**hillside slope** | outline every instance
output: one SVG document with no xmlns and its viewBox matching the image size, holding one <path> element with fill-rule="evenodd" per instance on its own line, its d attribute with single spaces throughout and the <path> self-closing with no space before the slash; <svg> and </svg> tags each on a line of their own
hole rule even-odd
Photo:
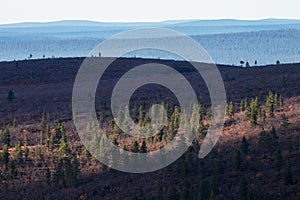
<svg viewBox="0 0 300 200">
<path fill-rule="evenodd" d="M 172 66 L 184 75 L 193 86 L 203 107 L 201 125 L 197 132 L 197 137 L 191 146 L 180 159 L 164 169 L 143 174 L 133 174 L 116 171 L 102 164 L 90 155 L 81 142 L 72 120 L 71 99 L 73 85 L 78 69 L 85 58 L 66 58 L 64 59 L 47 59 L 24 61 L 0 62 L 0 123 L 4 125 L 0 131 L 1 138 L 0 163 L 0 199 L 189 199 L 299 199 L 300 195 L 300 87 L 299 83 L 300 77 L 299 64 L 293 64 L 251 67 L 218 66 L 226 88 L 228 105 L 225 125 L 218 143 L 205 159 L 198 159 L 198 153 L 210 121 L 210 101 L 205 83 L 186 62 L 144 59 L 117 59 L 99 82 L 96 105 L 102 128 L 107 129 L 107 136 L 120 148 L 135 152 L 148 152 L 166 145 L 176 134 L 176 111 L 176 98 L 172 99 L 172 94 L 160 88 L 160 95 L 155 94 L 157 88 L 152 85 L 138 90 L 135 95 L 141 102 L 134 100 L 133 104 L 141 107 L 132 109 L 138 123 L 147 122 L 147 117 L 139 110 L 151 103 L 158 95 L 166 105 L 168 113 L 172 116 L 161 132 L 147 139 L 138 139 L 126 136 L 115 124 L 110 117 L 109 104 L 111 91 L 119 77 L 134 66 L 154 62 Z M 104 63 L 106 58 L 89 58 Z M 87 124 L 87 131 L 92 131 L 92 125 Z M 125 160 L 116 160 L 119 165 L 124 164 Z M 94 144 L 101 150 L 101 144 Z"/>
</svg>

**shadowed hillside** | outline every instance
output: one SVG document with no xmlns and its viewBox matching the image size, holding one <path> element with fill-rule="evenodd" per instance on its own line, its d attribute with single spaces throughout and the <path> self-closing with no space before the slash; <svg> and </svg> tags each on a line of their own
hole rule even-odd
<svg viewBox="0 0 300 200">
<path fill-rule="evenodd" d="M 167 111 L 168 121 L 160 132 L 152 137 L 141 139 L 129 137 L 116 125 L 112 118 L 109 105 L 111 92 L 120 77 L 135 66 L 153 62 L 168 65 L 181 72 L 193 87 L 201 104 L 200 113 L 201 117 L 193 144 L 180 159 L 163 169 L 143 174 L 132 174 L 116 171 L 102 164 L 90 155 L 81 142 L 72 120 L 71 100 L 73 86 L 77 72 L 84 58 L 64 58 L 6 62 L 0 62 L 0 122 L 2 126 L 1 134 L 0 167 L 0 199 L 142 199 L 300 199 L 300 120 L 300 77 L 299 64 L 291 64 L 250 67 L 218 66 L 225 86 L 227 96 L 226 121 L 220 139 L 212 151 L 203 160 L 197 157 L 211 120 L 211 114 L 209 94 L 203 80 L 187 62 L 165 60 L 135 59 L 122 58 L 115 61 L 100 80 L 96 94 L 96 107 L 101 127 L 106 130 L 107 135 L 115 145 L 128 151 L 144 153 L 163 147 L 176 136 L 178 125 L 178 116 L 180 112 L 176 100 L 168 90 L 152 85 L 138 89 L 132 97 L 131 117 L 140 125 L 150 122 L 145 110 L 153 103 L 163 102 Z M 107 58 L 88 58 L 103 64 Z M 87 123 L 87 131 L 93 132 L 93 125 Z M 117 163 L 121 165 L 126 161 L 118 159 Z M 95 146 L 101 151 L 101 142 Z"/>
</svg>

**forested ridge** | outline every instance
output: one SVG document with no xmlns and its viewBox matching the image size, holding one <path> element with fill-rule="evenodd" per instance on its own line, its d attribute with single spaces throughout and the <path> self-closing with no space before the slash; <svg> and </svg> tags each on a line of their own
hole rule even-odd
<svg viewBox="0 0 300 200">
<path fill-rule="evenodd" d="M 99 82 L 96 105 L 97 115 L 102 127 L 114 145 L 132 152 L 149 152 L 162 147 L 175 137 L 179 123 L 180 108 L 175 99 L 170 98 L 172 94 L 162 89 L 152 86 L 139 89 L 135 95 L 143 97 L 141 102 L 133 102 L 131 109 L 131 116 L 141 127 L 150 121 L 147 110 L 151 104 L 159 100 L 167 111 L 168 120 L 161 131 L 152 137 L 138 140 L 123 133 L 112 119 L 109 103 L 105 98 L 116 81 L 112 78 L 122 74 L 133 66 L 155 61 L 172 66 L 180 71 L 195 85 L 200 103 L 200 119 L 193 145 L 175 162 L 163 169 L 143 174 L 133 174 L 116 171 L 96 160 L 82 144 L 72 120 L 71 101 L 72 84 L 83 58 L 69 58 L 67 59 L 42 59 L 38 60 L 5 62 L 0 63 L 0 84 L 0 106 L 1 138 L 0 163 L 1 199 L 250 199 L 300 199 L 300 142 L 299 138 L 300 130 L 299 118 L 300 114 L 299 64 L 263 66 L 256 67 L 218 66 L 224 82 L 227 95 L 226 120 L 220 139 L 212 151 L 203 160 L 198 157 L 199 150 L 211 121 L 211 110 L 206 88 L 202 80 L 196 77 L 187 62 L 140 59 L 117 59 L 112 68 Z M 87 124 L 86 131 L 94 132 L 95 124 Z M 94 145 L 100 152 L 103 147 L 100 141 Z M 161 94 L 145 95 L 153 92 L 156 88 Z M 119 165 L 126 161 L 117 159 Z M 161 118 L 163 112 L 157 112 Z M 90 58 L 102 60 L 106 58 Z"/>
</svg>

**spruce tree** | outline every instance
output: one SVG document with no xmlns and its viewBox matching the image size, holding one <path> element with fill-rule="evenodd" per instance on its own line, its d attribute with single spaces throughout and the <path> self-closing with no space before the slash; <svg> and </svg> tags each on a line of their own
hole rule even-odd
<svg viewBox="0 0 300 200">
<path fill-rule="evenodd" d="M 206 180 L 202 180 L 200 183 L 200 189 L 201 199 L 208 199 L 210 195 L 210 190 L 211 192 L 209 182 Z"/>
<path fill-rule="evenodd" d="M 78 160 L 76 155 L 73 156 L 72 165 L 72 182 L 73 184 L 77 184 L 78 180 L 78 176 L 80 172 L 80 168 L 79 170 L 80 164 Z"/>
<path fill-rule="evenodd" d="M 258 142 L 261 147 L 268 148 L 274 148 L 278 146 L 278 140 L 277 142 L 278 136 L 276 134 L 275 128 L 273 127 L 271 131 L 268 132 L 264 131 L 264 130 L 260 132 Z"/>
<path fill-rule="evenodd" d="M 62 157 L 69 156 L 70 152 L 69 144 L 67 142 L 66 136 L 63 134 L 60 140 L 59 145 L 59 156 Z"/>
<path fill-rule="evenodd" d="M 11 161 L 10 159 L 7 165 L 8 171 L 8 176 L 12 178 L 17 176 L 18 172 L 16 166 L 15 160 L 11 159 Z"/>
<path fill-rule="evenodd" d="M 2 146 L 2 157 L 4 158 L 2 158 L 6 167 L 7 167 L 9 160 L 9 156 L 10 156 L 8 148 L 8 147 L 6 144 Z"/>
<path fill-rule="evenodd" d="M 273 125 L 272 128 L 270 132 L 270 137 L 274 140 L 272 141 L 277 141 L 278 137 L 279 138 L 276 133 L 275 127 Z"/>
<path fill-rule="evenodd" d="M 40 130 L 43 131 L 45 130 L 46 126 L 45 113 L 43 112 L 40 125 Z"/>
<path fill-rule="evenodd" d="M 147 148 L 145 140 L 144 142 L 143 140 L 140 150 L 141 153 L 147 153 Z"/>
<path fill-rule="evenodd" d="M 278 106 L 278 95 L 276 92 L 273 97 L 274 108 Z"/>
<path fill-rule="evenodd" d="M 245 110 L 243 100 L 241 100 L 240 105 L 240 112 L 243 112 Z"/>
<path fill-rule="evenodd" d="M 293 183 L 293 178 L 290 165 L 289 164 L 284 174 L 284 184 L 287 185 L 292 185 Z"/>
<path fill-rule="evenodd" d="M 274 96 L 272 92 L 270 90 L 268 97 L 267 95 L 266 104 L 266 109 L 269 116 L 269 117 L 273 117 L 274 115 Z"/>
<path fill-rule="evenodd" d="M 29 156 L 29 150 L 27 146 L 25 146 L 24 149 L 24 153 L 25 161 L 27 161 Z"/>
<path fill-rule="evenodd" d="M 203 161 L 199 161 L 198 170 L 198 174 L 202 180 L 203 179 L 206 177 L 206 172 L 205 168 L 204 163 Z"/>
<path fill-rule="evenodd" d="M 241 168 L 241 158 L 240 151 L 239 150 L 235 150 L 233 156 L 233 167 L 237 170 Z"/>
<path fill-rule="evenodd" d="M 240 199 L 243 200 L 247 199 L 248 189 L 247 182 L 245 178 L 243 176 L 240 181 L 239 186 Z"/>
<path fill-rule="evenodd" d="M 24 132 L 23 145 L 26 146 L 27 146 L 28 142 L 28 137 L 26 132 Z"/>
<path fill-rule="evenodd" d="M 9 148 L 10 146 L 10 141 L 11 143 L 10 136 L 10 132 L 7 126 L 4 125 L 3 129 L 2 130 L 2 136 L 1 140 L 2 138 L 2 143 L 8 146 Z"/>
<path fill-rule="evenodd" d="M 280 170 L 283 164 L 283 159 L 280 149 L 279 149 L 274 153 L 273 158 L 274 156 L 273 160 L 274 158 L 274 167 L 278 170 Z"/>
<path fill-rule="evenodd" d="M 22 159 L 23 155 L 21 154 L 23 154 L 21 148 L 20 142 L 17 142 L 15 146 L 15 158 L 17 163 L 21 163 L 22 161 Z"/>
<path fill-rule="evenodd" d="M 289 123 L 288 122 L 288 117 L 284 114 L 286 113 L 282 113 L 281 116 L 281 121 L 280 126 L 283 128 L 287 128 L 287 127 Z"/>
<path fill-rule="evenodd" d="M 281 94 L 279 97 L 279 105 L 281 108 L 284 104 L 284 100 Z"/>
<path fill-rule="evenodd" d="M 258 101 L 258 97 L 255 97 L 257 98 L 251 100 L 250 105 L 250 109 L 249 107 L 250 113 L 250 124 L 253 126 L 257 124 L 257 119 L 259 107 Z"/>
<path fill-rule="evenodd" d="M 181 195 L 181 199 L 191 199 L 191 184 L 190 184 L 188 179 L 186 177 L 183 182 L 180 197 Z"/>
<path fill-rule="evenodd" d="M 244 135 L 241 142 L 241 151 L 245 154 L 249 153 L 248 152 L 248 148 L 249 144 L 246 138 L 245 137 Z"/>
<path fill-rule="evenodd" d="M 44 157 L 42 152 L 41 147 L 42 146 L 38 145 L 35 150 L 34 158 L 35 164 L 35 166 L 40 167 L 41 167 L 42 163 L 43 163 Z"/>
<path fill-rule="evenodd" d="M 51 182 L 51 173 L 49 168 L 49 166 L 46 170 L 45 176 L 47 185 L 50 186 Z"/>
<path fill-rule="evenodd" d="M 10 89 L 7 95 L 7 100 L 9 101 L 13 101 L 11 100 L 15 99 L 15 95 L 13 91 L 11 90 Z"/>
<path fill-rule="evenodd" d="M 227 116 L 232 118 L 234 115 L 234 105 L 232 101 L 230 101 L 228 105 L 227 103 L 226 112 L 226 114 Z"/>
<path fill-rule="evenodd" d="M 243 104 L 244 110 L 247 110 L 248 106 L 248 99 L 246 99 L 248 98 L 244 99 L 244 106 Z"/>
<path fill-rule="evenodd" d="M 62 183 L 65 177 L 64 171 L 63 168 L 63 160 L 62 158 L 58 158 L 58 160 L 54 170 L 53 179 L 54 182 L 57 183 Z"/>
<path fill-rule="evenodd" d="M 12 124 L 13 128 L 16 128 L 17 126 L 17 122 L 16 118 L 14 118 Z"/>
<path fill-rule="evenodd" d="M 197 131 L 197 135 L 198 139 L 203 139 L 206 135 L 206 131 L 202 118 L 201 120 L 200 118 L 199 123 Z"/>
<path fill-rule="evenodd" d="M 134 141 L 133 145 L 132 152 L 137 153 L 139 152 L 139 145 L 137 141 Z"/>
</svg>

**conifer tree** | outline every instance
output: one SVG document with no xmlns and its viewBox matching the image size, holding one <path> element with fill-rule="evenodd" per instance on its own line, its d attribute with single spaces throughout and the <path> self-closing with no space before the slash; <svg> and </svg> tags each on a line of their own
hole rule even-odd
<svg viewBox="0 0 300 200">
<path fill-rule="evenodd" d="M 272 127 L 271 131 L 268 132 L 264 131 L 264 130 L 260 132 L 258 142 L 261 147 L 268 148 L 274 148 L 278 146 L 278 141 L 277 143 L 278 136 L 276 135 L 276 131 L 274 127 Z"/>
<path fill-rule="evenodd" d="M 198 170 L 198 174 L 202 180 L 203 179 L 204 179 L 206 175 L 206 171 L 204 166 L 204 162 L 203 161 L 199 161 Z"/>
<path fill-rule="evenodd" d="M 278 149 L 274 154 L 274 165 L 277 170 L 280 170 L 283 164 L 283 159 L 280 149 Z"/>
<path fill-rule="evenodd" d="M 266 109 L 269 116 L 269 117 L 273 117 L 274 115 L 274 96 L 272 92 L 270 90 L 268 97 L 267 95 L 266 104 Z"/>
<path fill-rule="evenodd" d="M 278 95 L 276 92 L 273 97 L 274 108 L 278 106 Z"/>
<path fill-rule="evenodd" d="M 234 105 L 232 101 L 229 101 L 231 102 L 227 105 L 226 110 L 226 115 L 229 117 L 233 117 L 234 115 Z"/>
<path fill-rule="evenodd" d="M 28 137 L 26 132 L 24 132 L 23 145 L 26 146 L 27 146 L 28 142 Z"/>
<path fill-rule="evenodd" d="M 59 157 L 61 157 L 61 158 L 69 155 L 70 151 L 69 146 L 66 139 L 65 135 L 62 135 L 62 136 L 59 143 L 60 144 L 59 147 Z"/>
<path fill-rule="evenodd" d="M 282 107 L 284 105 L 284 101 L 282 95 L 280 95 L 279 98 L 279 106 Z"/>
<path fill-rule="evenodd" d="M 17 122 L 16 118 L 14 118 L 12 124 L 13 128 L 16 128 L 17 126 Z"/>
<path fill-rule="evenodd" d="M 201 120 L 201 116 L 199 122 L 199 123 L 197 131 L 197 136 L 199 139 L 203 139 L 206 135 L 206 131 L 202 118 Z"/>
<path fill-rule="evenodd" d="M 147 152 L 147 148 L 145 140 L 144 142 L 143 140 L 140 150 L 141 153 L 146 153 Z"/>
<path fill-rule="evenodd" d="M 13 91 L 11 90 L 10 89 L 7 95 L 7 100 L 9 101 L 13 101 L 11 100 L 15 99 L 15 95 Z"/>
<path fill-rule="evenodd" d="M 137 153 L 139 152 L 139 145 L 137 141 L 134 141 L 133 146 L 132 152 Z"/>
<path fill-rule="evenodd" d="M 258 109 L 259 111 L 258 97 L 255 97 L 257 98 L 251 100 L 249 109 L 250 111 L 250 123 L 253 127 L 254 126 L 257 124 Z"/>
<path fill-rule="evenodd" d="M 49 166 L 46 170 L 45 176 L 47 185 L 50 186 L 51 182 L 51 173 L 49 168 Z"/>
<path fill-rule="evenodd" d="M 43 131 L 40 131 L 40 139 L 39 144 L 42 145 L 43 145 Z"/>
<path fill-rule="evenodd" d="M 49 136 L 49 140 L 47 142 L 47 147 L 50 149 L 48 150 L 53 150 L 54 146 L 54 138 L 52 134 Z"/>
<path fill-rule="evenodd" d="M 25 161 L 27 161 L 29 156 L 29 150 L 27 146 L 25 146 L 24 149 L 24 155 Z"/>
<path fill-rule="evenodd" d="M 287 185 L 292 185 L 293 183 L 293 178 L 291 170 L 290 164 L 289 164 L 284 174 L 284 184 Z"/>
<path fill-rule="evenodd" d="M 241 158 L 240 151 L 239 150 L 235 150 L 233 156 L 233 167 L 238 170 L 239 169 L 241 168 Z"/>
<path fill-rule="evenodd" d="M 240 106 L 240 112 L 243 112 L 245 110 L 244 105 L 243 99 L 242 101 L 241 99 Z"/>
<path fill-rule="evenodd" d="M 246 136 L 243 136 L 241 144 L 241 151 L 245 154 L 249 153 L 248 152 L 248 148 L 249 144 L 246 138 L 244 137 Z"/>
<path fill-rule="evenodd" d="M 80 172 L 80 168 L 79 170 L 80 164 L 78 160 L 76 155 L 73 156 L 72 165 L 72 182 L 73 184 L 77 184 L 78 180 L 78 176 Z"/>
<path fill-rule="evenodd" d="M 45 114 L 43 111 L 40 125 L 40 130 L 43 131 L 45 130 L 46 126 Z"/>
<path fill-rule="evenodd" d="M 44 158 L 41 148 L 41 147 L 39 144 L 36 148 L 34 156 L 35 165 L 38 167 L 40 167 L 42 165 Z"/>
<path fill-rule="evenodd" d="M 140 105 L 139 110 L 139 117 L 138 122 L 139 120 L 139 126 L 144 126 L 144 122 L 143 124 L 144 120 L 144 109 L 143 105 Z"/>
<path fill-rule="evenodd" d="M 211 192 L 209 182 L 206 180 L 202 180 L 200 183 L 200 189 L 201 199 L 208 199 L 210 195 L 210 190 Z"/>
<path fill-rule="evenodd" d="M 6 144 L 2 146 L 2 160 L 3 160 L 6 167 L 7 167 L 9 160 L 10 153 L 9 152 L 8 147 Z"/>
<path fill-rule="evenodd" d="M 11 159 L 11 161 L 10 159 L 7 165 L 8 171 L 8 176 L 12 178 L 12 177 L 16 177 L 18 173 L 16 166 L 15 160 Z"/>
<path fill-rule="evenodd" d="M 270 132 L 270 136 L 272 137 L 273 141 L 275 141 L 279 138 L 276 133 L 275 127 L 273 125 Z"/>
<path fill-rule="evenodd" d="M 180 195 L 181 197 L 181 199 L 191 199 L 191 184 L 189 182 L 187 178 L 185 178 L 182 185 L 182 191 Z"/>
<path fill-rule="evenodd" d="M 212 115 L 212 111 L 210 106 L 207 110 L 206 115 L 207 120 L 209 120 L 210 122 Z"/>
<path fill-rule="evenodd" d="M 245 178 L 243 176 L 240 181 L 239 186 L 240 199 L 242 200 L 246 200 L 247 198 L 248 191 L 247 182 Z"/>
<path fill-rule="evenodd" d="M 288 122 L 288 117 L 284 114 L 286 113 L 282 113 L 281 116 L 281 121 L 280 126 L 284 128 L 286 128 L 287 127 L 289 123 Z"/>
<path fill-rule="evenodd" d="M 21 163 L 22 161 L 22 156 L 23 158 L 21 147 L 20 142 L 17 142 L 15 146 L 15 158 L 17 163 Z"/>
<path fill-rule="evenodd" d="M 1 140 L 2 138 L 2 143 L 8 146 L 9 148 L 10 146 L 10 141 L 11 143 L 10 136 L 10 132 L 7 126 L 4 125 L 3 129 L 2 130 L 2 135 Z"/>
<path fill-rule="evenodd" d="M 243 105 L 245 111 L 246 109 L 247 111 L 248 105 L 248 99 L 246 97 L 244 100 L 244 107 Z"/>
<path fill-rule="evenodd" d="M 53 177 L 53 181 L 56 183 L 62 183 L 65 177 L 64 171 L 63 168 L 63 160 L 62 158 L 58 158 L 58 161 L 55 167 Z"/>
</svg>

